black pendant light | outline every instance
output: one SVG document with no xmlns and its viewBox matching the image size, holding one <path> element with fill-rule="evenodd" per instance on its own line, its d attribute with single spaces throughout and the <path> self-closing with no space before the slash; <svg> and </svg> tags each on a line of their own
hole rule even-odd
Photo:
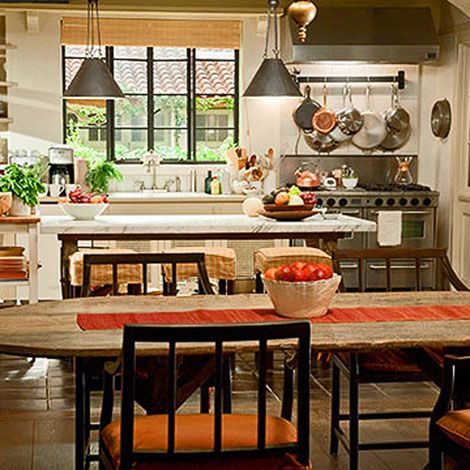
<svg viewBox="0 0 470 470">
<path fill-rule="evenodd" d="M 266 34 L 265 49 L 263 57 L 263 61 L 244 93 L 243 97 L 300 97 L 301 93 L 296 83 L 280 57 L 277 8 L 278 4 L 278 0 L 268 0 L 267 30 Z M 274 44 L 273 53 L 274 57 L 269 57 L 269 45 L 271 29 L 271 22 L 274 26 Z"/>
<path fill-rule="evenodd" d="M 99 20 L 98 0 L 88 0 L 87 15 L 87 44 L 85 54 L 86 57 L 77 73 L 68 87 L 63 96 L 67 98 L 92 99 L 116 99 L 125 97 L 121 89 L 114 79 L 101 55 L 101 38 Z M 95 36 L 97 40 L 97 46 L 95 43 Z"/>
</svg>

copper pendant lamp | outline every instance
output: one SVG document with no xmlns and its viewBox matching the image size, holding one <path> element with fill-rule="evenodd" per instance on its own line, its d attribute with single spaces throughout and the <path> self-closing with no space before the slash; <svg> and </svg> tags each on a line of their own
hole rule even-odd
<svg viewBox="0 0 470 470">
<path fill-rule="evenodd" d="M 99 20 L 98 0 L 88 0 L 87 13 L 87 44 L 85 54 L 86 57 L 76 75 L 63 95 L 65 98 L 94 99 L 116 99 L 125 97 L 122 91 L 109 70 L 101 54 L 101 38 Z"/>
<path fill-rule="evenodd" d="M 315 17 L 317 13 L 317 7 L 309 0 L 296 0 L 288 7 L 287 12 L 288 16 L 297 24 L 298 28 L 298 37 L 300 42 L 303 43 L 306 41 L 307 35 L 307 29 L 308 25 L 312 22 Z"/>
<path fill-rule="evenodd" d="M 244 93 L 243 97 L 300 97 L 301 93 L 296 83 L 280 57 L 279 44 L 278 19 L 277 12 L 278 0 L 268 0 L 267 31 L 263 61 Z M 273 57 L 269 57 L 269 48 L 271 29 L 272 23 L 274 28 L 274 40 Z"/>
</svg>

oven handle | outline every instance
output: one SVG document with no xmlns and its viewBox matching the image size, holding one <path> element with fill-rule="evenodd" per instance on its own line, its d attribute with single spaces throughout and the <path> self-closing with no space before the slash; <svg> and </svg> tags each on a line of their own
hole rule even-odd
<svg viewBox="0 0 470 470">
<path fill-rule="evenodd" d="M 416 269 L 416 265 L 391 265 L 390 268 L 393 269 Z M 384 270 L 387 268 L 386 265 L 376 265 L 373 264 L 369 265 L 369 268 L 373 270 Z M 430 269 L 432 265 L 428 264 L 422 264 L 421 266 L 420 264 L 420 269 Z"/>
<path fill-rule="evenodd" d="M 355 269 L 359 268 L 359 264 L 357 263 L 340 263 L 340 268 L 343 269 Z"/>
<path fill-rule="evenodd" d="M 428 211 L 400 211 L 402 212 L 402 216 L 407 215 L 428 215 L 431 213 Z M 373 215 L 378 215 L 376 214 L 380 211 L 376 210 L 371 211 L 372 216 Z"/>
</svg>

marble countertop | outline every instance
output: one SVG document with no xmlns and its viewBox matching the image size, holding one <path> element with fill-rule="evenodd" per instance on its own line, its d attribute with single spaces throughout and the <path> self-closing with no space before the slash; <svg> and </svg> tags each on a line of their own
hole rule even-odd
<svg viewBox="0 0 470 470">
<path fill-rule="evenodd" d="M 109 194 L 109 199 L 111 203 L 155 203 L 186 202 L 209 203 L 232 202 L 242 202 L 249 196 L 236 194 L 228 194 L 212 195 L 201 192 L 170 192 L 148 191 L 142 192 L 117 192 Z M 59 198 L 45 197 L 40 200 L 41 204 L 54 204 L 58 203 Z"/>
<path fill-rule="evenodd" d="M 336 219 L 330 219 L 326 220 L 319 214 L 300 221 L 290 222 L 284 221 L 280 222 L 263 217 L 250 218 L 244 215 L 204 214 L 193 215 L 149 215 L 141 216 L 131 215 L 109 216 L 100 216 L 94 220 L 84 221 L 74 220 L 68 216 L 43 216 L 41 220 L 41 233 L 46 234 L 137 234 L 161 234 L 166 236 L 192 234 L 229 236 L 235 239 L 237 235 L 254 235 L 259 234 L 274 235 L 279 234 L 281 238 L 286 238 L 286 234 L 329 233 L 372 232 L 376 231 L 376 223 L 367 220 L 341 215 Z"/>
</svg>

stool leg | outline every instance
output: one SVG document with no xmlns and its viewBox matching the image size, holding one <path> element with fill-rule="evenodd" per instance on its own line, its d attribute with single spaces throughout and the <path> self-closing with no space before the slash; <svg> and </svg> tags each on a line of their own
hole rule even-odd
<svg viewBox="0 0 470 470">
<path fill-rule="evenodd" d="M 338 429 L 339 431 L 340 421 L 340 371 L 338 367 L 334 361 L 332 361 L 332 387 L 331 410 L 330 445 L 330 454 L 334 455 L 338 453 L 338 437 L 336 433 Z"/>
<path fill-rule="evenodd" d="M 219 279 L 218 281 L 219 291 L 219 295 L 226 295 L 227 293 L 227 281 L 223 279 Z"/>
<path fill-rule="evenodd" d="M 358 395 L 359 391 L 358 372 L 358 358 L 356 353 L 350 353 L 350 367 L 349 390 L 349 403 L 350 425 L 349 427 L 350 431 L 350 451 L 349 460 L 350 464 L 349 466 L 350 470 L 358 470 L 359 450 L 359 399 Z"/>
<path fill-rule="evenodd" d="M 264 285 L 261 278 L 261 273 L 257 272 L 256 275 L 255 280 L 256 283 L 255 292 L 260 294 L 263 293 L 264 293 Z"/>
<path fill-rule="evenodd" d="M 208 384 L 208 382 L 205 382 L 200 388 L 200 412 L 203 414 L 208 414 L 210 410 L 210 388 Z"/>
<path fill-rule="evenodd" d="M 129 295 L 141 295 L 142 293 L 142 288 L 141 284 L 133 284 L 129 283 L 127 287 L 128 296 Z"/>
</svg>

